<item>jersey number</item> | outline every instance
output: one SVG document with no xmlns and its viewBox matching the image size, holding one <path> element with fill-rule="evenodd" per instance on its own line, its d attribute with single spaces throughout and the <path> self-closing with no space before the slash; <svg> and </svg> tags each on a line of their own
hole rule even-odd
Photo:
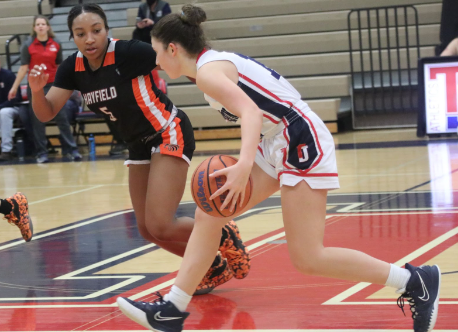
<svg viewBox="0 0 458 332">
<path fill-rule="evenodd" d="M 107 107 L 99 107 L 100 111 L 110 116 L 110 120 L 113 121 L 117 121 L 117 119 L 112 113 L 108 111 Z"/>
</svg>

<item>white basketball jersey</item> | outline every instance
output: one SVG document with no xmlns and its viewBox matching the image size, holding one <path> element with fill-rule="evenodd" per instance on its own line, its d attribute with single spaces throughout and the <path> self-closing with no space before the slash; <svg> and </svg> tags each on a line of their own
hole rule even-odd
<svg viewBox="0 0 458 332">
<path fill-rule="evenodd" d="M 278 124 L 285 125 L 282 121 L 290 122 L 297 116 L 301 116 L 310 110 L 307 104 L 301 100 L 299 92 L 284 78 L 280 74 L 251 58 L 244 55 L 227 52 L 220 52 L 212 50 L 207 50 L 197 59 L 197 69 L 209 62 L 218 61 L 230 61 L 236 66 L 239 76 L 238 86 L 253 100 L 263 113 L 263 125 L 261 134 L 265 135 L 277 130 Z M 219 102 L 204 94 L 205 99 L 209 102 L 210 106 L 220 112 L 226 120 L 234 122 L 239 118 L 226 110 Z"/>
</svg>

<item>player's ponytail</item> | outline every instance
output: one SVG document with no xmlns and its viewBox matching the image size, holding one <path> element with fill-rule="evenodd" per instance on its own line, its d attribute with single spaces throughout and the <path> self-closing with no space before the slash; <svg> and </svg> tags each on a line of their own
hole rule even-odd
<svg viewBox="0 0 458 332">
<path fill-rule="evenodd" d="M 170 43 L 178 43 L 184 48 L 189 55 L 197 55 L 202 52 L 202 49 L 209 48 L 201 23 L 206 20 L 206 12 L 201 8 L 191 4 L 187 4 L 182 7 L 181 13 L 170 14 L 165 16 L 154 25 L 151 34 L 154 38 L 162 43 L 163 43 L 166 48 Z"/>
<path fill-rule="evenodd" d="M 181 20 L 186 23 L 193 26 L 198 26 L 203 22 L 205 22 L 207 17 L 205 12 L 202 8 L 195 6 L 191 4 L 187 4 L 182 7 L 182 11 L 180 17 Z"/>
</svg>

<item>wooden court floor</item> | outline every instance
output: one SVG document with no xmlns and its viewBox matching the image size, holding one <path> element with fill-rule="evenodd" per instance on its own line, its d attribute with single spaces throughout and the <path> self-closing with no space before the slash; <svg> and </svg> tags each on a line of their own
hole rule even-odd
<svg viewBox="0 0 458 332">
<path fill-rule="evenodd" d="M 139 331 L 144 329 L 124 317 L 116 306 L 116 296 L 127 296 L 133 299 L 153 300 L 155 291 L 167 291 L 173 283 L 181 259 L 143 240 L 137 231 L 129 197 L 127 182 L 128 173 L 122 159 L 111 159 L 105 156 L 107 150 L 99 149 L 97 160 L 77 163 L 56 161 L 45 165 L 29 164 L 0 166 L 0 195 L 3 199 L 17 191 L 23 191 L 28 197 L 36 235 L 30 243 L 23 242 L 17 229 L 4 222 L 0 227 L 0 331 Z M 439 314 L 436 330 L 458 331 L 458 140 L 454 137 L 431 140 L 415 138 L 415 129 L 348 132 L 334 135 L 341 188 L 329 193 L 325 245 L 342 246 L 362 250 L 378 258 L 400 265 L 411 261 L 414 265 L 439 264 L 443 273 Z M 232 280 L 207 295 L 193 298 L 189 308 L 191 315 L 185 326 L 185 330 L 328 331 L 411 331 L 410 313 L 405 317 L 396 305 L 397 296 L 392 290 L 368 284 L 304 276 L 295 271 L 289 261 L 282 223 L 279 196 L 272 197 L 236 220 L 243 237 L 252 252 L 252 268 L 249 276 L 242 280 Z M 189 171 L 189 177 L 197 165 L 209 155 L 220 153 L 236 155 L 240 140 L 198 142 L 197 151 Z M 182 202 L 177 214 L 192 215 L 194 208 L 188 182 Z"/>
</svg>

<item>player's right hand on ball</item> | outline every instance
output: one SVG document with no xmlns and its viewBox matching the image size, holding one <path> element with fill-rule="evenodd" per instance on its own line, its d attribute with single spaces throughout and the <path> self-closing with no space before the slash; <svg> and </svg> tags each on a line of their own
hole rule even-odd
<svg viewBox="0 0 458 332">
<path fill-rule="evenodd" d="M 49 74 L 45 72 L 47 68 L 45 64 L 40 64 L 42 65 L 35 65 L 31 70 L 29 74 L 28 81 L 30 88 L 32 92 L 37 92 L 42 89 L 44 88 L 44 87 L 47 83 L 49 76 Z"/>
</svg>

